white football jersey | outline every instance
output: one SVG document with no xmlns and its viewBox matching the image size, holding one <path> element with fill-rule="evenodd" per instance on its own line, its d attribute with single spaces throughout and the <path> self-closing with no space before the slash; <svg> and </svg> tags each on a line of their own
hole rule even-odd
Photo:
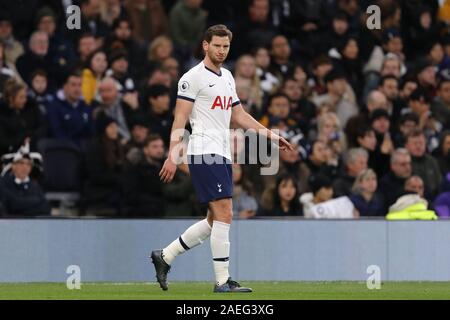
<svg viewBox="0 0 450 320">
<path fill-rule="evenodd" d="M 189 119 L 191 124 L 192 132 L 189 141 L 187 155 L 214 154 L 220 154 L 231 161 L 230 141 L 230 136 L 229 131 L 232 108 L 240 103 L 239 99 L 236 93 L 235 82 L 231 72 L 222 67 L 219 74 L 205 66 L 203 61 L 183 75 L 179 81 L 177 99 L 184 99 L 194 103 L 192 111 Z"/>
</svg>

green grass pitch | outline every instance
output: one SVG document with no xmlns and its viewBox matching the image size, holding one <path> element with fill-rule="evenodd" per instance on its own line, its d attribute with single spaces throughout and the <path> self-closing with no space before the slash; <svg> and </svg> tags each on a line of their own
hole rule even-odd
<svg viewBox="0 0 450 320">
<path fill-rule="evenodd" d="M 331 299 L 335 300 L 346 299 L 441 299 L 450 300 L 450 282 L 384 282 L 379 290 L 368 290 L 365 282 L 258 282 L 242 281 L 240 284 L 254 288 L 254 293 L 212 294 L 212 283 L 202 282 L 171 282 L 168 291 L 163 292 L 156 283 L 81 283 L 81 290 L 68 290 L 65 283 L 6 283 L 0 284 L 0 300 L 33 299 L 41 300 L 52 299 L 111 300 L 143 299 L 156 300 L 217 300 L 238 299 L 263 300 L 267 299 L 274 300 L 290 300 L 317 299 L 322 300 Z"/>
</svg>

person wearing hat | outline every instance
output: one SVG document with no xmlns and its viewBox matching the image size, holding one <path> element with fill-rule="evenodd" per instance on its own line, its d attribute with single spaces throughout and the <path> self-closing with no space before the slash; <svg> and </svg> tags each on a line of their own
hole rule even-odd
<svg viewBox="0 0 450 320">
<path fill-rule="evenodd" d="M 25 50 L 22 44 L 14 38 L 13 31 L 13 26 L 11 18 L 9 14 L 4 11 L 0 11 L 0 42 L 3 42 L 4 48 L 5 60 L 7 64 L 15 65 L 17 58 L 24 54 Z"/>
<path fill-rule="evenodd" d="M 86 155 L 87 179 L 85 186 L 84 193 L 85 206 L 88 208 L 106 209 L 110 212 L 116 213 L 120 205 L 120 179 L 124 164 L 124 148 L 120 142 L 118 126 L 116 120 L 101 112 L 95 120 L 95 125 L 97 136 L 88 143 Z"/>
<path fill-rule="evenodd" d="M 345 73 L 339 68 L 335 67 L 325 75 L 324 79 L 327 89 L 327 93 L 314 98 L 312 101 L 318 107 L 324 104 L 329 104 L 336 113 L 342 126 L 344 128 L 348 120 L 359 112 L 359 108 L 356 104 L 355 95 L 347 81 Z"/>
<path fill-rule="evenodd" d="M 39 185 L 30 178 L 30 176 L 33 166 L 33 160 L 29 153 L 17 152 L 12 159 L 11 170 L 2 177 L 0 179 L 0 202 L 2 202 L 6 214 L 12 216 L 41 216 L 50 215 L 50 206 L 46 199 L 43 191 Z"/>
</svg>

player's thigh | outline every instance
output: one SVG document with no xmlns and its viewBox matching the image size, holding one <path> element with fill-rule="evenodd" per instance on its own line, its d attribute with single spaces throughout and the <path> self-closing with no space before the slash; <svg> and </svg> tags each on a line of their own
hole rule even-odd
<svg viewBox="0 0 450 320">
<path fill-rule="evenodd" d="M 232 198 L 222 198 L 224 199 L 220 199 L 209 202 L 209 208 L 212 214 L 213 219 L 216 220 L 228 223 L 231 223 L 233 213 L 232 210 Z"/>
</svg>

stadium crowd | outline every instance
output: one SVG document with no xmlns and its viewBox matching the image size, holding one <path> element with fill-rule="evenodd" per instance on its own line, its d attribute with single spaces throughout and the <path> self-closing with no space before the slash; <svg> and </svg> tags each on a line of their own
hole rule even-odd
<svg viewBox="0 0 450 320">
<path fill-rule="evenodd" d="M 236 217 L 245 218 L 264 216 L 303 216 L 309 218 L 351 218 L 397 214 L 419 203 L 443 217 L 450 215 L 450 0 L 422 0 L 250 0 L 246 1 L 184 0 L 6 0 L 0 2 L 0 152 L 3 163 L 0 185 L 0 216 L 46 216 L 57 205 L 49 194 L 74 193 L 81 195 L 73 204 L 81 214 L 139 217 L 190 216 L 204 215 L 206 209 L 197 202 L 187 169 L 181 166 L 171 184 L 162 184 L 158 175 L 167 152 L 179 77 L 202 59 L 201 40 L 206 27 L 220 22 L 233 31 L 230 53 L 225 65 L 234 73 L 237 92 L 244 108 L 268 128 L 277 129 L 296 146 L 295 151 L 280 153 L 279 174 L 266 176 L 260 174 L 261 164 L 233 164 L 234 195 L 233 210 Z M 68 29 L 66 7 L 72 3 L 81 8 L 81 29 Z M 381 8 L 381 29 L 368 29 L 366 8 L 374 3 Z M 248 145 L 241 150 L 233 150 L 233 155 L 249 150 Z M 232 139 L 243 139 L 237 133 Z"/>
</svg>

